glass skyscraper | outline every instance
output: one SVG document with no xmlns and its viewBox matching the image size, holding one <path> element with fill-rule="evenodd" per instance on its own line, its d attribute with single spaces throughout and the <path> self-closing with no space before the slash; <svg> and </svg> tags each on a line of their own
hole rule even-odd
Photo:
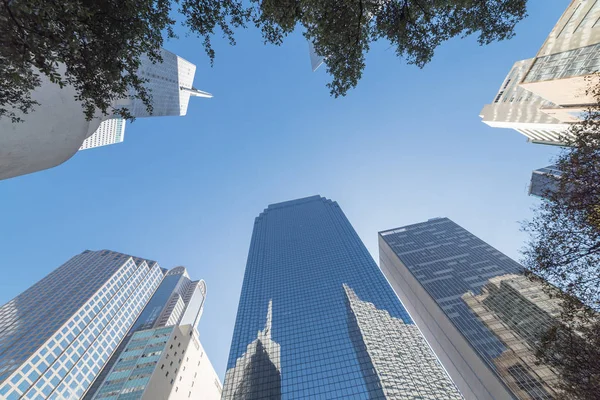
<svg viewBox="0 0 600 400">
<path fill-rule="evenodd" d="M 553 192 L 558 190 L 562 173 L 556 166 L 552 165 L 547 167 L 537 169 L 532 172 L 531 180 L 528 194 L 543 198 L 546 197 Z"/>
<path fill-rule="evenodd" d="M 7 303 L 0 308 L 0 398 L 9 400 L 26 399 L 77 399 L 81 397 L 124 337 L 162 280 L 163 272 L 156 262 L 106 250 L 98 251 L 86 251 L 74 257 L 24 292 Z"/>
<path fill-rule="evenodd" d="M 439 363 L 336 202 L 316 196 L 271 205 L 256 218 L 247 263 L 225 380 L 223 400 L 244 399 L 460 399 L 461 395 Z"/>
<path fill-rule="evenodd" d="M 535 359 L 535 345 L 542 330 L 551 326 L 553 320 L 558 314 L 557 303 L 546 296 L 539 283 L 532 282 L 523 276 L 522 266 L 447 218 L 436 218 L 425 222 L 381 232 L 379 236 L 380 265 L 386 276 L 456 384 L 467 398 L 488 399 L 552 399 L 555 394 L 556 373 Z"/>
</svg>

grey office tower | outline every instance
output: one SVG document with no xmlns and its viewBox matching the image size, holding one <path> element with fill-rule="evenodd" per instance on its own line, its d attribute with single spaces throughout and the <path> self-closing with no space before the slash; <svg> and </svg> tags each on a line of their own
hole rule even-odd
<svg viewBox="0 0 600 400">
<path fill-rule="evenodd" d="M 556 299 L 549 296 L 539 283 L 533 282 L 524 276 L 522 266 L 447 218 L 437 218 L 425 222 L 381 232 L 379 238 L 380 266 L 389 281 L 453 380 L 467 399 L 550 399 L 554 397 L 558 375 L 550 368 L 535 359 L 535 345 L 541 334 L 555 322 L 559 312 Z"/>
</svg>

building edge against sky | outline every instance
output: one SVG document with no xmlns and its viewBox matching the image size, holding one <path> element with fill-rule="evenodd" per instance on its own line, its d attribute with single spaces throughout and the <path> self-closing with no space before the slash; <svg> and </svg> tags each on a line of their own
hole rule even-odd
<svg viewBox="0 0 600 400">
<path fill-rule="evenodd" d="M 600 71 L 600 2 L 593 0 L 572 0 L 534 58 L 516 62 L 502 84 L 492 104 L 485 105 L 480 114 L 483 122 L 493 127 L 512 128 L 523 134 L 533 143 L 560 145 L 564 142 L 563 136 L 569 135 L 568 129 L 574 123 L 580 120 L 582 112 L 595 103 L 596 99 L 586 93 L 590 80 L 594 73 Z"/>
<path fill-rule="evenodd" d="M 223 395 L 223 400 L 260 399 L 276 400 L 292 396 L 297 399 L 330 398 L 358 399 L 385 398 L 459 399 L 461 396 L 410 318 L 337 203 L 320 196 L 313 196 L 269 205 L 255 220 L 229 357 Z"/>
<path fill-rule="evenodd" d="M 425 222 L 380 232 L 379 239 L 380 267 L 451 377 L 467 399 L 552 399 L 555 394 L 558 376 L 551 368 L 537 362 L 534 353 L 534 345 L 541 328 L 548 328 L 557 316 L 557 302 L 545 295 L 539 283 L 533 283 L 523 277 L 523 267 L 447 218 L 436 218 Z"/>
<path fill-rule="evenodd" d="M 63 88 L 53 83 L 42 74 L 40 77 L 42 85 L 32 92 L 32 99 L 41 103 L 30 113 L 22 116 L 25 122 L 13 124 L 10 119 L 0 119 L 0 180 L 35 172 L 56 166 L 71 158 L 83 145 L 87 138 L 98 135 L 86 143 L 85 149 L 107 144 L 117 140 L 117 130 L 105 126 L 98 130 L 103 122 L 113 117 L 109 115 L 104 117 L 100 112 L 90 121 L 86 120 L 81 103 L 77 99 L 77 92 L 73 86 L 67 85 Z M 167 116 L 186 116 L 190 97 L 198 97 L 211 98 L 212 94 L 196 89 L 193 85 L 196 66 L 188 61 L 162 48 L 162 62 L 154 64 L 147 57 L 143 57 L 138 71 L 141 78 L 149 79 L 145 84 L 152 94 L 153 114 L 148 113 L 142 101 L 138 99 L 123 99 L 116 102 L 115 107 L 127 107 L 134 117 Z M 124 124 L 120 130 L 124 132 Z M 106 134 L 102 137 L 104 130 Z"/>
</svg>

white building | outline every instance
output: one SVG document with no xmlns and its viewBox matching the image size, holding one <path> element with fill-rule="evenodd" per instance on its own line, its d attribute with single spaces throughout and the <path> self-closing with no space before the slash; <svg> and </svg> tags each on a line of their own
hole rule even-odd
<svg viewBox="0 0 600 400">
<path fill-rule="evenodd" d="M 96 131 L 84 141 L 79 150 L 83 150 L 103 146 L 122 142 L 124 139 L 126 121 L 121 118 L 112 118 L 102 122 Z"/>
<path fill-rule="evenodd" d="M 200 342 L 196 328 L 190 324 L 155 328 L 136 332 L 126 346 L 104 383 L 94 397 L 94 399 L 119 400 L 169 400 L 190 399 L 217 400 L 221 398 L 222 387 L 218 377 Z"/>
<path fill-rule="evenodd" d="M 95 134 L 100 135 L 90 141 L 98 145 L 102 142 L 109 144 L 111 135 L 106 134 L 104 139 L 100 140 L 102 133 L 97 129 L 108 129 L 100 125 L 113 116 L 104 116 L 99 113 L 91 121 L 87 121 L 83 112 L 81 103 L 76 99 L 77 93 L 74 87 L 68 85 L 62 88 L 48 80 L 45 75 L 41 75 L 42 85 L 32 93 L 32 98 L 40 103 L 31 114 L 23 115 L 24 123 L 13 124 L 8 118 L 0 119 L 0 179 L 5 179 L 46 169 L 59 165 L 73 156 L 83 146 L 85 140 Z M 143 59 L 139 71 L 140 76 L 149 80 L 146 84 L 152 95 L 153 111 L 151 115 L 139 99 L 124 99 L 116 102 L 115 107 L 127 107 L 134 117 L 165 116 L 186 116 L 190 96 L 210 98 L 211 94 L 198 90 L 192 86 L 196 67 L 185 59 L 162 49 L 162 62 L 154 64 L 147 58 Z M 116 140 L 118 130 L 115 125 L 114 136 Z M 85 146 L 91 146 L 89 141 Z"/>
<path fill-rule="evenodd" d="M 493 127 L 512 128 L 525 135 L 529 141 L 536 143 L 560 145 L 564 142 L 563 138 L 569 135 L 568 128 L 580 120 L 581 113 L 597 101 L 587 93 L 588 86 L 596 80 L 591 78 L 594 73 L 600 71 L 600 2 L 595 0 L 572 0 L 563 14 L 534 58 L 516 62 L 504 81 L 492 104 L 485 105 L 480 114 L 483 122 Z"/>
</svg>

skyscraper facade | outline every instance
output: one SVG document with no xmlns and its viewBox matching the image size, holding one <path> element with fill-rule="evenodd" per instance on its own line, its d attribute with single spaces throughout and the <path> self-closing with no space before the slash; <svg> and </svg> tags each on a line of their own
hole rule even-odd
<svg viewBox="0 0 600 400">
<path fill-rule="evenodd" d="M 467 399 L 554 399 L 557 376 L 551 368 L 537 362 L 534 355 L 536 340 L 540 340 L 540 331 L 550 326 L 552 319 L 556 317 L 557 305 L 544 296 L 540 285 L 531 282 L 523 276 L 522 266 L 447 218 L 436 218 L 426 222 L 380 232 L 379 237 L 380 267 L 446 369 Z"/>
<path fill-rule="evenodd" d="M 125 347 L 107 379 L 93 398 L 107 400 L 178 400 L 188 399 L 217 400 L 221 399 L 221 383 L 206 354 L 192 325 L 186 324 L 154 328 L 135 332 Z"/>
<path fill-rule="evenodd" d="M 480 116 L 485 124 L 497 128 L 511 128 L 524 135 L 531 143 L 546 144 L 559 144 L 563 142 L 563 137 L 569 134 L 570 123 L 562 122 L 546 113 L 546 109 L 553 108 L 555 104 L 532 92 L 522 87 L 521 82 L 534 62 L 533 58 L 519 61 L 515 63 L 506 77 L 494 99 L 493 103 L 484 106 Z M 573 122 L 577 121 L 574 117 Z"/>
<path fill-rule="evenodd" d="M 79 150 L 83 150 L 118 143 L 123 142 L 124 137 L 126 122 L 123 118 L 112 118 L 102 122 L 96 131 L 83 142 Z"/>
<path fill-rule="evenodd" d="M 558 189 L 559 181 L 562 173 L 556 166 L 552 165 L 546 167 L 537 169 L 532 172 L 531 180 L 528 194 L 539 197 L 547 197 L 548 194 Z"/>
<path fill-rule="evenodd" d="M 187 398 L 193 394 L 207 400 L 216 400 L 220 398 L 222 388 L 219 379 L 201 345 L 197 326 L 203 311 L 206 294 L 206 285 L 204 281 L 192 281 L 184 267 L 177 267 L 168 271 L 162 282 L 121 344 L 87 393 L 84 399 L 137 400 L 174 400 L 180 398 Z"/>
<path fill-rule="evenodd" d="M 106 250 L 98 251 L 86 251 L 76 256 L 0 308 L 0 398 L 9 400 L 26 399 L 80 399 L 126 334 L 162 280 L 163 272 L 156 262 Z"/>
<path fill-rule="evenodd" d="M 460 394 L 439 363 L 336 202 L 317 196 L 269 205 L 255 220 L 224 386 L 223 399 L 401 399 L 461 399 Z"/>
<path fill-rule="evenodd" d="M 595 104 L 596 100 L 587 91 L 594 73 L 600 70 L 600 2 L 593 0 L 572 0 L 534 58 L 516 62 L 503 83 L 492 104 L 486 105 L 480 113 L 484 123 L 494 127 L 513 128 L 526 136 L 531 142 L 546 144 L 562 144 L 571 124 L 578 122 L 581 118 L 581 113 L 589 106 Z"/>
<path fill-rule="evenodd" d="M 51 82 L 47 77 L 41 76 L 42 85 L 32 92 L 32 99 L 39 103 L 31 113 L 22 116 L 24 123 L 12 124 L 9 118 L 0 119 L 0 168 L 0 180 L 38 171 L 56 166 L 71 158 L 82 146 L 86 139 L 98 134 L 95 141 L 96 145 L 113 140 L 106 136 L 103 140 L 98 140 L 102 134 L 98 129 L 108 130 L 109 126 L 101 126 L 104 121 L 114 117 L 99 114 L 89 122 L 85 116 L 75 88 L 70 85 L 60 86 Z M 145 85 L 152 97 L 152 113 L 149 112 L 141 100 L 129 98 L 121 99 L 112 104 L 115 108 L 127 107 L 133 117 L 170 116 L 186 116 L 190 97 L 213 97 L 209 93 L 196 89 L 193 85 L 196 66 L 188 61 L 162 48 L 161 52 L 162 62 L 153 63 L 147 56 L 143 57 L 138 72 L 139 77 L 146 80 Z M 112 136 L 116 140 L 118 131 L 116 123 Z M 121 140 L 124 128 L 123 124 L 121 128 Z"/>
</svg>

